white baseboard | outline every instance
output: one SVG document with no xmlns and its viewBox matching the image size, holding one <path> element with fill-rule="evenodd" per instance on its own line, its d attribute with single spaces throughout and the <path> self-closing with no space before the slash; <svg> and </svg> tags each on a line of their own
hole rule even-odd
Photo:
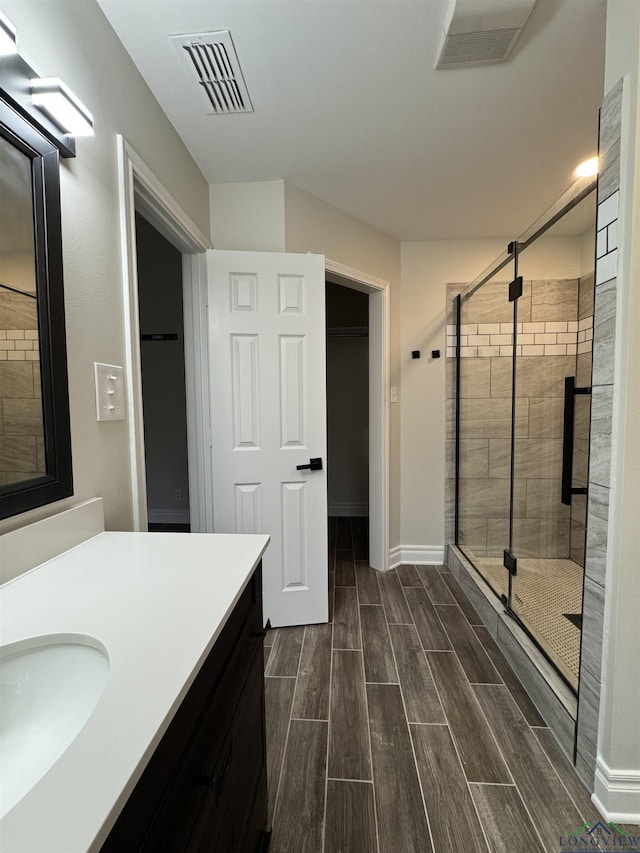
<svg viewBox="0 0 640 853">
<path fill-rule="evenodd" d="M 405 546 L 401 545 L 390 550 L 390 569 L 395 568 L 402 564 L 427 565 L 440 565 L 444 563 L 445 550 L 444 546 L 427 546 L 409 545 Z"/>
<path fill-rule="evenodd" d="M 602 758 L 598 755 L 596 764 L 594 792 L 592 800 L 605 819 L 617 823 L 640 824 L 640 770 L 624 770 L 620 771 L 610 768 Z"/>
<path fill-rule="evenodd" d="M 190 514 L 188 509 L 177 510 L 155 509 L 148 509 L 148 519 L 149 523 L 164 524 L 190 524 Z"/>
<path fill-rule="evenodd" d="M 328 506 L 328 516 L 345 517 L 367 517 L 369 514 L 369 508 L 367 503 L 330 503 Z"/>
</svg>

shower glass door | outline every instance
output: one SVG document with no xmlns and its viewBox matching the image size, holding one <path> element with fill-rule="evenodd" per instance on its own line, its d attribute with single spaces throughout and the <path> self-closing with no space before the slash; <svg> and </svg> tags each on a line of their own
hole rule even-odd
<svg viewBox="0 0 640 853">
<path fill-rule="evenodd" d="M 519 298 L 515 342 L 515 431 L 513 444 L 514 496 L 512 508 L 512 553 L 517 561 L 508 606 L 569 683 L 577 690 L 579 665 L 586 524 L 586 494 L 590 414 L 591 344 L 593 323 L 595 199 L 594 192 L 543 232 L 536 225 L 519 240 L 518 273 L 522 278 L 522 294 Z M 505 442 L 495 446 L 494 462 L 500 474 L 508 476 L 508 448 Z"/>
<path fill-rule="evenodd" d="M 513 277 L 513 259 L 507 252 L 491 266 L 492 274 L 479 276 L 460 299 L 458 413 L 459 423 L 458 464 L 457 543 L 496 594 L 506 603 L 508 591 L 508 575 L 503 564 L 503 555 L 509 544 L 511 490 L 509 477 L 512 412 L 511 407 L 512 370 L 511 343 L 513 304 L 509 302 L 509 283 Z"/>
</svg>

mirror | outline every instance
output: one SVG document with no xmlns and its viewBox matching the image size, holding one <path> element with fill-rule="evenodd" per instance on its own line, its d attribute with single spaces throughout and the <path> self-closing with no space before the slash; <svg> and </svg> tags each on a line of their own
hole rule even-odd
<svg viewBox="0 0 640 853">
<path fill-rule="evenodd" d="M 0 139 L 0 353 L 0 436 L 0 485 L 9 485 L 43 475 L 45 471 L 43 438 L 44 429 L 41 393 L 36 284 L 30 159 L 4 139 Z"/>
<path fill-rule="evenodd" d="M 73 494 L 72 479 L 62 272 L 58 149 L 40 131 L 33 121 L 20 114 L 0 88 L 0 518 L 5 518 Z"/>
</svg>

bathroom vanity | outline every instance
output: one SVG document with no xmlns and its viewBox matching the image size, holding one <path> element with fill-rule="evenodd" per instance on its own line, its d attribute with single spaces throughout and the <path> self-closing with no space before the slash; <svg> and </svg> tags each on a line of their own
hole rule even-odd
<svg viewBox="0 0 640 853">
<path fill-rule="evenodd" d="M 267 536 L 183 534 L 103 533 L 0 587 L 2 653 L 46 649 L 87 647 L 105 660 L 106 671 L 92 711 L 71 742 L 0 821 L 1 846 L 4 853 L 98 851 L 260 851 L 267 824 L 262 625 L 261 557 L 269 541 Z M 73 687 L 63 701 L 74 702 Z"/>
</svg>

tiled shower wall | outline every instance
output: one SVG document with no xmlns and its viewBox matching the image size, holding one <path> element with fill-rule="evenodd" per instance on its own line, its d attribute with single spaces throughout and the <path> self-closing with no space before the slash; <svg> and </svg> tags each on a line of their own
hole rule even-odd
<svg viewBox="0 0 640 853">
<path fill-rule="evenodd" d="M 0 289 L 0 485 L 29 479 L 45 472 L 41 395 L 37 308 L 36 299 Z"/>
<path fill-rule="evenodd" d="M 576 501 L 572 509 L 560 502 L 565 375 L 577 375 L 578 359 L 584 375 L 590 374 L 593 309 L 593 273 L 581 279 L 526 281 L 518 306 L 516 440 L 514 504 L 514 549 L 519 556 L 529 556 L 584 559 L 585 501 Z M 509 538 L 511 435 L 512 354 L 513 304 L 508 302 L 508 282 L 489 282 L 462 304 L 461 334 L 460 445 L 460 542 L 476 555 L 501 557 Z M 589 398 L 578 398 L 574 484 L 586 485 L 589 424 Z M 455 369 L 455 325 L 448 324 L 447 352 L 450 377 Z M 449 443 L 450 473 L 451 478 L 455 448 L 452 438 Z M 455 382 L 448 382 L 448 397 L 455 398 Z"/>
<path fill-rule="evenodd" d="M 589 451 L 589 484 L 583 616 L 582 648 L 578 705 L 576 769 L 588 787 L 593 785 L 596 763 L 604 623 L 605 578 L 608 544 L 607 534 L 611 477 L 611 446 L 614 379 L 614 360 L 617 290 L 617 225 L 620 182 L 620 162 L 623 83 L 621 79 L 605 97 L 600 116 L 598 203 L 594 324 L 592 421 Z"/>
</svg>

